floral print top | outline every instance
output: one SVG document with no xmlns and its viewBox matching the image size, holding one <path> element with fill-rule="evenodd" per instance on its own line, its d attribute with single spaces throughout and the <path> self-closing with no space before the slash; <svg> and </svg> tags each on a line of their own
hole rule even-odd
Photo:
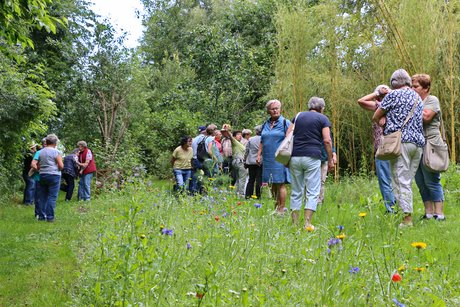
<svg viewBox="0 0 460 307">
<path fill-rule="evenodd" d="M 411 89 L 406 88 L 394 90 L 387 94 L 379 107 L 386 111 L 386 124 L 384 130 L 384 136 L 402 129 L 402 143 L 414 143 L 419 147 L 423 147 L 425 143 L 425 140 L 423 132 L 423 123 L 422 119 L 423 111 L 423 102 L 417 93 Z M 417 105 L 413 113 L 406 125 L 402 127 L 415 102 Z"/>
</svg>

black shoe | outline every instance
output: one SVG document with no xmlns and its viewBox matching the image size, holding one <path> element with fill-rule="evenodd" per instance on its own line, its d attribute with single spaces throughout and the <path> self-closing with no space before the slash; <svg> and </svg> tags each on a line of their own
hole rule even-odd
<svg viewBox="0 0 460 307">
<path fill-rule="evenodd" d="M 428 220 L 433 218 L 436 219 L 436 216 L 434 215 L 431 217 L 427 217 L 427 215 L 425 214 L 420 218 L 423 220 Z"/>
<path fill-rule="evenodd" d="M 446 221 L 446 220 L 445 216 L 440 217 L 437 215 L 435 215 L 433 216 L 435 220 L 440 221 Z"/>
</svg>

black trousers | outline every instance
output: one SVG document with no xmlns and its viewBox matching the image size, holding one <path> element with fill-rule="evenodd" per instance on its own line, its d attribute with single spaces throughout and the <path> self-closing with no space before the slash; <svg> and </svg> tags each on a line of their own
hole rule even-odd
<svg viewBox="0 0 460 307">
<path fill-rule="evenodd" d="M 248 182 L 246 187 L 245 196 L 246 198 L 250 198 L 253 195 L 254 191 L 254 184 L 255 186 L 255 194 L 259 200 L 261 196 L 262 174 L 262 166 L 256 165 L 248 165 L 248 169 L 249 177 Z"/>
<path fill-rule="evenodd" d="M 67 200 L 71 200 L 73 193 L 75 185 L 75 177 L 65 173 L 62 173 L 62 177 L 65 181 L 65 186 L 60 189 L 66 192 L 66 196 L 65 199 Z"/>
</svg>

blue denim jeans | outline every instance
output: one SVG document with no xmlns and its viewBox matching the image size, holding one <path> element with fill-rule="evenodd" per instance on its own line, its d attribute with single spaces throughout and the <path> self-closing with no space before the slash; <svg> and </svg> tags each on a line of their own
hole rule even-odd
<svg viewBox="0 0 460 307">
<path fill-rule="evenodd" d="M 393 208 L 391 208 L 395 206 L 395 198 L 393 192 L 391 172 L 390 165 L 389 161 L 380 160 L 376 158 L 375 161 L 376 173 L 378 180 L 380 190 L 387 212 L 393 212 Z"/>
<path fill-rule="evenodd" d="M 91 188 L 91 180 L 93 176 L 93 172 L 85 175 L 81 175 L 79 183 L 78 194 L 78 198 L 79 200 L 88 201 L 90 200 Z"/>
<path fill-rule="evenodd" d="M 40 202 L 39 207 L 38 219 L 54 220 L 56 214 L 54 213 L 60 187 L 61 175 L 40 174 L 40 182 L 38 186 L 38 190 Z"/>
<path fill-rule="evenodd" d="M 420 162 L 419 167 L 415 175 L 415 179 L 416 183 L 421 195 L 423 202 L 430 201 L 436 202 L 440 202 L 444 201 L 444 195 L 442 186 L 440 182 L 441 177 L 440 173 L 436 172 L 431 172 L 427 170 L 423 163 L 423 156 Z"/>
<path fill-rule="evenodd" d="M 309 209 L 313 211 L 316 211 L 321 185 L 321 160 L 309 157 L 292 157 L 289 164 L 289 168 L 291 177 L 291 187 L 290 206 L 291 210 L 300 210 L 303 197 L 305 197 L 305 209 Z"/>
<path fill-rule="evenodd" d="M 36 184 L 32 177 L 29 177 L 28 174 L 23 174 L 23 178 L 25 182 L 25 187 L 24 192 L 23 203 L 29 205 L 27 204 L 32 204 L 34 203 Z"/>
<path fill-rule="evenodd" d="M 173 172 L 175 177 L 177 189 L 182 191 L 186 190 L 187 185 L 187 183 L 188 185 L 192 175 L 192 170 L 190 169 L 174 169 Z"/>
</svg>

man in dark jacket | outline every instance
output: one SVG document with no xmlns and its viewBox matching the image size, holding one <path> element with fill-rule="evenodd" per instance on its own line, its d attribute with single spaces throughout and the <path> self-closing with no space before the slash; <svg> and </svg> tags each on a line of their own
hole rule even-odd
<svg viewBox="0 0 460 307">
<path fill-rule="evenodd" d="M 64 167 L 62 171 L 62 177 L 65 181 L 65 185 L 61 186 L 61 190 L 65 191 L 66 195 L 65 200 L 70 201 L 72 197 L 75 185 L 75 179 L 78 174 L 78 164 L 77 164 L 79 149 L 74 149 L 71 154 L 64 157 Z"/>
<path fill-rule="evenodd" d="M 23 178 L 25 182 L 24 196 L 23 200 L 23 204 L 28 205 L 33 205 L 34 203 L 34 198 L 36 186 L 35 182 L 33 178 L 29 176 L 29 172 L 31 167 L 31 163 L 34 155 L 36 151 L 37 144 L 34 144 L 29 147 L 30 151 L 25 155 L 24 160 L 23 174 Z"/>
</svg>

